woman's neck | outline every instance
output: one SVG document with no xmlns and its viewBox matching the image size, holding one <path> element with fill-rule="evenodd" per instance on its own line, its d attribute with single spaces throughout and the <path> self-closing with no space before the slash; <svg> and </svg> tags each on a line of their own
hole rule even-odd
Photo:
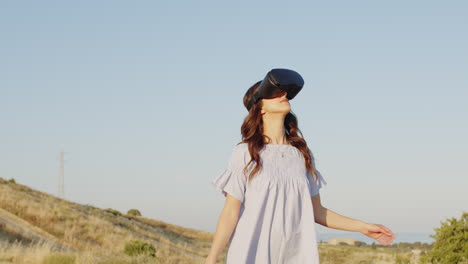
<svg viewBox="0 0 468 264">
<path fill-rule="evenodd" d="M 289 142 L 287 141 L 284 124 L 284 116 L 278 116 L 275 118 L 272 117 L 268 118 L 264 118 L 263 123 L 263 134 L 269 137 L 272 140 L 267 144 L 289 144 Z"/>
</svg>

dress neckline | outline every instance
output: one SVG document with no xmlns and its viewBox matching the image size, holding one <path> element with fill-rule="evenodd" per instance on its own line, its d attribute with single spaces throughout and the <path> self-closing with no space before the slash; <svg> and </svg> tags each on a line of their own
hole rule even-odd
<svg viewBox="0 0 468 264">
<path fill-rule="evenodd" d="M 296 148 L 293 145 L 289 144 L 264 144 L 265 147 L 292 147 Z M 246 143 L 240 143 L 242 144 L 249 145 Z"/>
</svg>

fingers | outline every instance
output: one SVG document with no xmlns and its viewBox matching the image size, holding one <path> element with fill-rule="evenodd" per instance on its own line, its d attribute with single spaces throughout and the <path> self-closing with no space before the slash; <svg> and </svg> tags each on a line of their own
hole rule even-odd
<svg viewBox="0 0 468 264">
<path fill-rule="evenodd" d="M 371 229 L 370 227 L 368 231 L 372 234 L 373 233 L 374 235 L 367 235 L 371 237 L 372 237 L 376 240 L 381 244 L 384 245 L 388 245 L 392 243 L 395 238 L 395 236 L 391 230 L 385 226 L 380 224 L 371 224 Z"/>
<path fill-rule="evenodd" d="M 383 225 L 379 225 L 385 232 L 388 236 L 393 236 L 394 238 L 394 235 L 392 231 L 390 229 Z"/>
<path fill-rule="evenodd" d="M 384 226 L 384 228 L 389 235 L 394 235 L 392 231 L 391 230 Z"/>
<path fill-rule="evenodd" d="M 395 238 L 395 236 L 391 230 L 386 227 L 382 225 L 378 225 L 381 230 L 381 236 L 379 236 L 376 240 L 383 245 L 388 245 L 392 243 Z"/>
<path fill-rule="evenodd" d="M 395 237 L 393 236 L 386 236 L 385 238 L 388 244 L 391 244 L 393 241 Z"/>
<path fill-rule="evenodd" d="M 388 245 L 392 243 L 393 241 L 394 240 L 390 238 L 385 236 L 382 236 L 376 239 L 380 244 L 384 245 Z"/>
<path fill-rule="evenodd" d="M 383 236 L 381 237 L 380 237 L 376 239 L 379 243 L 383 245 L 387 245 L 388 242 L 386 240 Z"/>
</svg>

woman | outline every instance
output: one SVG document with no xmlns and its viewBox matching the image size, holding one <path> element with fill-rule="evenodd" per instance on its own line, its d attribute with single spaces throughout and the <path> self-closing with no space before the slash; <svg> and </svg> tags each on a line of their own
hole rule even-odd
<svg viewBox="0 0 468 264">
<path fill-rule="evenodd" d="M 314 158 L 298 127 L 298 123 L 289 102 L 302 89 L 303 81 L 299 74 L 291 70 L 283 69 L 272 69 L 263 80 L 256 83 L 248 89 L 243 99 L 244 105 L 249 112 L 242 125 L 241 131 L 243 141 L 236 145 L 232 151 L 228 165 L 224 172 L 213 179 L 212 183 L 226 198 L 224 206 L 218 221 L 211 249 L 205 263 L 214 264 L 229 241 L 229 246 L 226 260 L 227 264 L 279 264 L 296 263 L 300 264 L 319 263 L 319 258 L 314 222 L 330 228 L 358 232 L 375 239 L 382 245 L 391 244 L 395 237 L 391 230 L 381 224 L 372 224 L 340 215 L 321 205 L 319 190 L 325 181 L 315 166 Z"/>
</svg>

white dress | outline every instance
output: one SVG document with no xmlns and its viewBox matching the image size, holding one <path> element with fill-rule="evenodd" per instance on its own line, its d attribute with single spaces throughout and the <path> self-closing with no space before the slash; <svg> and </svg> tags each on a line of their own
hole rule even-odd
<svg viewBox="0 0 468 264">
<path fill-rule="evenodd" d="M 315 182 L 314 178 L 306 169 L 302 153 L 292 145 L 280 145 L 268 144 L 259 152 L 263 167 L 254 177 L 251 183 L 247 185 L 247 178 L 242 173 L 242 169 L 250 160 L 250 155 L 247 143 L 240 143 L 233 148 L 227 168 L 210 182 L 226 197 L 226 192 L 242 202 L 238 223 L 230 238 L 226 262 L 228 264 L 319 264 L 319 258 L 313 208 L 312 206 L 311 197 L 319 193 L 322 183 L 327 184 L 319 171 L 319 181 Z M 255 165 L 254 161 L 248 167 L 247 174 Z"/>
</svg>

